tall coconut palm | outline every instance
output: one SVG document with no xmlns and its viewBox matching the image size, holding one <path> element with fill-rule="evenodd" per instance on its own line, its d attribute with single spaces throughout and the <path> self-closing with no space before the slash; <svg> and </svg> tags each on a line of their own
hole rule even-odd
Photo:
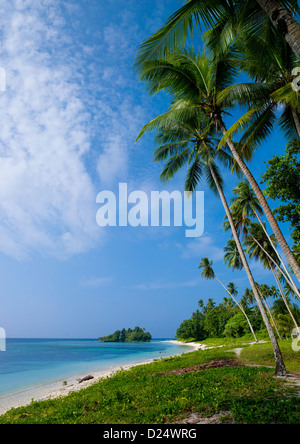
<svg viewBox="0 0 300 444">
<path fill-rule="evenodd" d="M 265 110 L 260 104 L 250 109 L 231 129 L 231 135 L 242 126 L 258 115 L 257 123 L 251 125 L 252 133 L 247 135 L 247 139 L 243 145 L 244 152 L 242 156 L 227 130 L 224 120 L 224 116 L 232 103 L 232 98 L 222 92 L 225 88 L 223 83 L 216 83 L 221 72 L 229 71 L 233 72 L 233 65 L 225 54 L 220 59 L 206 60 L 206 68 L 203 63 L 199 72 L 203 77 L 204 88 L 201 92 L 191 84 L 188 74 L 180 80 L 186 82 L 190 97 L 194 94 L 193 101 L 199 105 L 213 119 L 216 126 L 223 135 L 223 142 L 227 143 L 237 163 L 253 189 L 258 199 L 284 254 L 300 283 L 300 267 L 283 235 L 279 226 L 259 185 L 247 165 L 246 161 L 252 157 L 248 154 L 248 159 L 245 150 L 253 147 L 263 140 L 270 131 L 270 125 L 264 123 L 275 119 L 273 110 L 269 106 Z M 141 46 L 139 55 L 136 64 L 142 74 L 141 79 L 148 80 L 156 76 L 158 84 L 152 83 L 151 91 L 156 92 L 165 88 L 165 84 L 157 79 L 158 69 L 154 75 L 152 60 L 159 56 L 166 56 L 170 48 L 174 48 L 178 40 L 186 38 L 193 28 L 194 19 L 198 26 L 201 18 L 208 27 L 213 27 L 219 19 L 223 20 L 224 16 L 232 17 L 233 23 L 238 23 L 241 16 L 236 14 L 235 8 L 242 8 L 244 17 L 255 17 L 262 12 L 261 8 L 247 15 L 244 10 L 244 5 L 251 2 L 233 2 L 224 0 L 203 2 L 199 0 L 189 0 L 186 5 L 174 14 L 165 27 L 149 39 Z M 251 89 L 255 97 L 261 97 L 257 85 Z M 287 6 L 297 10 L 299 9 L 294 2 L 282 2 Z M 160 62 L 156 59 L 156 69 L 160 63 L 160 74 L 165 70 L 162 59 Z M 178 83 L 179 79 L 175 68 L 172 73 L 173 81 Z M 244 93 L 240 90 L 242 100 L 246 100 Z"/>
<path fill-rule="evenodd" d="M 237 305 L 244 315 L 246 319 L 256 342 L 257 342 L 257 338 L 254 331 L 250 321 L 244 309 L 238 301 L 234 297 L 237 293 L 236 287 L 234 283 L 230 283 L 226 289 L 226 287 L 222 282 L 215 274 L 212 265 L 213 265 L 213 261 L 211 261 L 207 258 L 202 258 L 199 265 L 198 269 L 202 269 L 201 274 L 202 277 L 208 280 L 212 279 L 216 279 Z"/>
<path fill-rule="evenodd" d="M 198 107 L 224 136 L 228 133 L 223 120 L 223 115 L 228 113 L 229 109 L 234 106 L 233 96 L 224 95 L 224 90 L 232 83 L 237 71 L 236 63 L 237 55 L 233 50 L 220 60 L 212 60 L 204 53 L 196 53 L 192 50 L 183 49 L 173 54 L 166 60 L 157 60 L 144 63 L 141 69 L 141 80 L 146 81 L 151 95 L 165 89 L 177 98 L 177 109 L 173 108 L 173 113 L 184 115 L 191 113 Z M 243 141 L 243 157 L 239 152 L 237 147 L 230 137 L 225 139 L 239 167 L 250 183 L 281 247 L 297 278 L 300 283 L 300 268 L 280 229 L 276 220 L 272 213 L 264 195 L 242 157 L 251 160 L 254 145 L 253 140 L 260 140 L 265 135 L 265 128 L 258 127 L 248 138 L 249 142 Z M 157 119 L 153 119 L 149 124 L 144 126 L 141 136 L 144 132 L 155 129 L 158 123 Z M 246 122 L 254 112 L 250 110 L 245 120 Z"/>
<path fill-rule="evenodd" d="M 159 145 L 155 153 L 155 160 L 163 161 L 169 158 L 164 167 L 161 177 L 165 181 L 170 179 L 183 165 L 188 164 L 188 172 L 185 187 L 186 191 L 194 191 L 197 185 L 205 174 L 212 190 L 220 196 L 224 209 L 232 230 L 232 234 L 237 246 L 243 265 L 256 299 L 272 343 L 275 357 L 276 366 L 275 375 L 285 375 L 286 371 L 279 346 L 256 287 L 255 282 L 235 227 L 223 189 L 220 172 L 216 164 L 217 160 L 232 167 L 232 159 L 225 149 L 216 150 L 213 145 L 215 130 L 215 121 L 211 111 L 216 110 L 215 98 L 218 88 L 224 88 L 232 78 L 234 69 L 226 67 L 229 60 L 218 63 L 214 70 L 207 62 L 208 60 L 205 54 L 195 54 L 192 49 L 180 51 L 172 55 L 168 61 L 163 60 L 149 63 L 143 74 L 149 85 L 150 91 L 165 89 L 172 93 L 174 99 L 170 108 L 165 114 L 157 117 L 143 127 L 139 135 L 138 139 L 148 131 L 156 130 L 158 134 L 156 140 Z M 194 97 L 198 91 L 198 99 L 205 93 L 205 99 L 200 107 Z"/>
</svg>

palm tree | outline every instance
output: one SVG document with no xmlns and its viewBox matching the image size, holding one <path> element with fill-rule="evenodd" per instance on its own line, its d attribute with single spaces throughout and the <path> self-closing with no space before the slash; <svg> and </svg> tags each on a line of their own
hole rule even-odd
<svg viewBox="0 0 300 444">
<path fill-rule="evenodd" d="M 227 288 L 226 287 L 218 278 L 215 274 L 213 268 L 212 269 L 213 261 L 211 261 L 207 258 L 202 258 L 200 264 L 198 268 L 202 269 L 201 274 L 202 277 L 208 280 L 212 279 L 216 279 L 229 295 L 242 312 L 247 320 L 248 324 L 256 342 L 257 342 L 257 339 L 255 333 L 248 317 L 245 311 L 242 306 L 238 303 L 234 296 L 238 293 L 237 292 L 235 285 L 232 283 L 229 284 Z"/>
<path fill-rule="evenodd" d="M 215 303 L 213 299 L 212 298 L 208 298 L 208 300 L 206 306 L 206 313 L 211 310 L 215 308 Z"/>
<path fill-rule="evenodd" d="M 229 292 L 232 297 L 236 297 L 238 294 L 238 287 L 232 282 L 230 282 L 227 287 L 228 292 Z"/>
<path fill-rule="evenodd" d="M 169 158 L 164 167 L 161 177 L 164 181 L 169 180 L 184 164 L 188 164 L 188 171 L 185 187 L 186 191 L 194 191 L 197 185 L 204 175 L 210 188 L 220 196 L 227 217 L 246 273 L 255 296 L 270 337 L 273 346 L 276 364 L 275 375 L 284 375 L 286 371 L 275 335 L 256 287 L 254 279 L 237 233 L 234 224 L 223 190 L 223 182 L 216 161 L 220 161 L 227 166 L 232 166 L 232 159 L 225 148 L 216 150 L 215 145 L 218 141 L 215 137 L 215 122 L 213 112 L 217 112 L 215 100 L 218 93 L 218 88 L 223 88 L 230 83 L 234 70 L 226 68 L 228 61 L 218 62 L 214 69 L 208 62 L 206 54 L 195 54 L 192 49 L 179 51 L 174 54 L 167 60 L 149 62 L 141 76 L 148 82 L 150 91 L 167 90 L 173 95 L 174 99 L 168 112 L 157 117 L 143 127 L 137 139 L 143 136 L 146 132 L 155 130 L 159 133 L 156 138 L 159 146 L 155 152 L 155 160 L 163 161 Z M 194 99 L 198 92 L 198 98 L 205 94 L 204 102 Z"/>
<path fill-rule="evenodd" d="M 226 308 L 232 308 L 230 309 L 234 308 L 234 303 L 232 298 L 223 297 L 223 301 L 222 305 Z"/>
<path fill-rule="evenodd" d="M 227 268 L 231 268 L 233 271 L 236 270 L 242 270 L 243 266 L 238 248 L 236 243 L 234 239 L 231 238 L 227 243 L 224 248 L 225 255 L 224 256 L 224 261 L 226 265 L 227 263 Z"/>
<path fill-rule="evenodd" d="M 242 304 L 244 308 L 246 308 L 250 305 L 252 305 L 256 303 L 253 293 L 253 291 L 247 287 L 246 287 L 244 291 L 244 293 L 241 299 L 241 306 Z"/>
<path fill-rule="evenodd" d="M 266 115 L 269 122 L 271 109 L 264 110 L 261 105 L 250 109 L 237 123 L 235 127 L 231 128 L 231 134 L 239 129 L 242 124 L 248 123 L 254 116 L 258 116 L 259 124 L 252 124 L 253 134 L 248 134 L 247 141 L 243 142 L 244 156 L 240 154 L 239 149 L 228 134 L 224 121 L 224 116 L 233 103 L 232 98 L 223 93 L 226 87 L 221 80 L 227 77 L 227 87 L 230 73 L 231 80 L 236 71 L 237 55 L 228 58 L 228 54 L 222 54 L 221 58 L 210 59 L 204 56 L 199 73 L 203 77 L 202 88 L 197 88 L 192 84 L 188 72 L 185 72 L 183 77 L 176 71 L 176 67 L 173 63 L 173 71 L 161 60 L 155 60 L 153 66 L 153 60 L 159 56 L 166 56 L 170 48 L 174 48 L 179 39 L 185 39 L 193 29 L 193 19 L 199 27 L 201 18 L 206 26 L 213 27 L 220 18 L 221 22 L 225 16 L 231 18 L 233 23 L 237 23 L 241 17 L 248 17 L 242 6 L 251 2 L 234 2 L 224 0 L 203 2 L 199 0 L 189 0 L 185 6 L 175 13 L 164 27 L 142 45 L 136 63 L 141 72 L 141 79 L 148 80 L 156 78 L 157 84 L 152 80 L 151 92 L 153 93 L 166 88 L 164 83 L 158 79 L 167 70 L 174 84 L 186 82 L 185 92 L 189 91 L 189 99 L 206 113 L 213 120 L 216 127 L 223 135 L 223 143 L 227 143 L 238 165 L 250 184 L 259 200 L 264 212 L 279 243 L 281 248 L 300 283 L 300 267 L 284 237 L 264 195 L 245 161 L 250 160 L 253 147 L 263 140 L 270 131 L 269 123 L 265 125 Z M 300 9 L 293 2 L 285 2 L 296 10 Z M 243 15 L 236 14 L 235 7 L 243 10 Z M 257 85 L 253 88 L 256 97 L 260 95 L 257 91 Z M 254 10 L 261 16 L 262 8 Z M 242 92 L 242 100 L 245 100 L 245 96 Z M 168 82 L 168 89 L 173 90 Z M 253 11 L 250 15 L 254 18 Z M 246 154 L 248 150 L 248 160 Z"/>
</svg>

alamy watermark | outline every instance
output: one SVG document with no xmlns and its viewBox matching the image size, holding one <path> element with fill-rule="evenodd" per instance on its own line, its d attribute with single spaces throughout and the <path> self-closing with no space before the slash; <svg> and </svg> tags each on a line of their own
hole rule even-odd
<svg viewBox="0 0 300 444">
<path fill-rule="evenodd" d="M 6 350 L 6 333 L 4 328 L 0 327 L 0 352 L 5 352 Z"/>
<path fill-rule="evenodd" d="M 0 67 L 0 90 L 1 92 L 5 92 L 6 90 L 6 70 L 2 67 Z"/>
<path fill-rule="evenodd" d="M 300 351 L 300 327 L 296 327 L 298 328 L 293 329 L 292 334 L 292 347 L 293 351 L 298 352 Z"/>
<path fill-rule="evenodd" d="M 195 192 L 193 197 L 192 193 L 176 191 L 171 192 L 165 191 L 151 191 L 149 197 L 146 192 L 140 190 L 134 191 L 128 194 L 128 185 L 125 183 L 120 183 L 118 197 L 111 191 L 103 191 L 98 194 L 96 202 L 101 205 L 97 212 L 96 219 L 98 226 L 103 227 L 127 227 L 128 225 L 132 227 L 157 227 L 161 226 L 166 227 L 180 227 L 184 226 L 190 228 L 185 230 L 186 237 L 190 238 L 194 238 L 202 236 L 204 232 L 204 191 L 199 191 Z"/>
<path fill-rule="evenodd" d="M 292 83 L 292 87 L 294 91 L 299 92 L 300 90 L 300 67 L 293 68 L 292 75 L 296 77 L 295 78 Z"/>
</svg>

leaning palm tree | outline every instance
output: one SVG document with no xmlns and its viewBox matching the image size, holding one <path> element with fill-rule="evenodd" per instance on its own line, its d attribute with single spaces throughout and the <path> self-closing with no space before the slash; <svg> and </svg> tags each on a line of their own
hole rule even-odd
<svg viewBox="0 0 300 444">
<path fill-rule="evenodd" d="M 202 277 L 208 280 L 212 279 L 216 279 L 224 289 L 229 295 L 242 312 L 247 320 L 248 324 L 256 342 L 257 342 L 257 338 L 254 331 L 250 321 L 244 309 L 240 303 L 234 297 L 237 293 L 235 285 L 236 284 L 230 283 L 227 288 L 217 276 L 216 276 L 212 267 L 213 263 L 213 261 L 211 261 L 207 258 L 202 258 L 200 262 L 199 269 L 202 269 L 201 274 Z"/>
<path fill-rule="evenodd" d="M 255 117 L 255 122 L 250 127 L 253 132 L 247 134 L 247 139 L 243 141 L 243 155 L 239 152 L 239 147 L 235 144 L 231 135 L 229 135 L 223 118 L 236 99 L 224 92 L 228 84 L 229 72 L 232 81 L 236 72 L 238 54 L 229 58 L 227 53 L 218 58 L 209 59 L 203 55 L 202 65 L 198 65 L 198 73 L 202 78 L 202 84 L 200 89 L 192 82 L 196 69 L 177 70 L 176 60 L 164 59 L 158 60 L 159 56 L 166 56 L 170 48 L 174 48 L 178 38 L 185 39 L 193 27 L 193 18 L 199 26 L 201 18 L 207 26 L 213 27 L 220 18 L 233 14 L 233 23 L 238 20 L 232 1 L 212 1 L 206 2 L 191 0 L 172 17 L 165 27 L 149 39 L 141 46 L 140 53 L 136 63 L 141 73 L 141 79 L 147 81 L 152 80 L 150 90 L 153 94 L 163 89 L 173 89 L 169 82 L 162 81 L 162 74 L 167 75 L 174 85 L 185 84 L 185 91 L 194 105 L 199 107 L 213 120 L 216 127 L 223 135 L 223 143 L 227 143 L 237 163 L 253 189 L 261 205 L 281 248 L 300 283 L 300 267 L 282 233 L 280 228 L 260 187 L 247 165 L 246 161 L 251 159 L 251 151 L 271 132 L 269 123 L 274 117 L 274 111 L 269 107 L 265 108 L 260 104 L 251 108 L 231 129 L 231 134 L 240 129 L 242 125 L 247 124 Z M 254 84 L 252 91 L 255 98 L 260 97 L 260 89 Z M 238 88 L 241 99 L 245 101 L 245 91 Z M 243 7 L 242 4 L 251 2 L 236 2 L 235 6 Z M 285 2 L 296 9 L 295 2 Z M 227 76 L 227 85 L 221 81 Z M 181 65 L 184 57 L 181 51 Z M 190 66 L 194 58 L 190 57 Z M 263 12 L 260 7 L 258 12 Z M 248 15 L 243 13 L 244 18 Z M 249 90 L 246 94 L 249 97 Z"/>
<path fill-rule="evenodd" d="M 210 111 L 215 109 L 215 89 L 225 87 L 231 80 L 233 73 L 231 69 L 225 69 L 226 62 L 218 64 L 216 69 L 211 70 L 211 66 L 207 65 L 207 58 L 205 54 L 195 54 L 193 50 L 188 51 L 183 50 L 173 55 L 168 61 L 161 61 L 151 62 L 144 74 L 149 84 L 150 92 L 159 89 L 165 89 L 172 93 L 174 99 L 170 108 L 166 113 L 157 117 L 143 127 L 137 139 L 143 136 L 146 132 L 156 130 L 157 134 L 156 141 L 159 145 L 155 152 L 155 160 L 166 161 L 161 177 L 165 181 L 170 180 L 183 165 L 188 165 L 188 170 L 185 187 L 186 191 L 193 191 L 204 176 L 209 186 L 221 199 L 227 217 L 246 273 L 268 331 L 273 347 L 276 365 L 275 375 L 285 375 L 286 371 L 279 346 L 256 287 L 255 282 L 233 222 L 227 201 L 223 191 L 223 180 L 216 162 L 222 162 L 225 167 L 233 167 L 233 160 L 226 148 L 216 150 L 217 138 L 214 118 L 210 116 Z M 202 90 L 206 90 L 207 107 L 204 101 L 202 107 L 193 102 L 196 90 L 201 98 Z M 209 75 L 214 73 L 213 78 Z"/>
</svg>

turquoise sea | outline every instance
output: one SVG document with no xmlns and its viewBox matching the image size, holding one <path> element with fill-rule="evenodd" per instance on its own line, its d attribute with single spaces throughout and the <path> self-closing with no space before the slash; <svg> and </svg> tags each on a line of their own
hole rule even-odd
<svg viewBox="0 0 300 444">
<path fill-rule="evenodd" d="M 58 381 L 62 381 L 70 377 L 86 375 L 98 370 L 110 370 L 119 366 L 134 363 L 138 363 L 157 358 L 181 354 L 189 351 L 187 346 L 170 343 L 165 339 L 154 339 L 149 343 L 101 343 L 94 339 L 7 339 L 5 352 L 0 352 L 0 398 L 30 388 Z"/>
</svg>

